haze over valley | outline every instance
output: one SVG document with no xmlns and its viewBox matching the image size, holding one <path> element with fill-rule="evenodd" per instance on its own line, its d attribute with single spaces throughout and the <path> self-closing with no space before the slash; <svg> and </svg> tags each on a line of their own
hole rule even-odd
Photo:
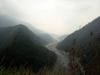
<svg viewBox="0 0 100 75">
<path fill-rule="evenodd" d="M 77 0 L 8 0 L 1 0 L 0 3 L 0 75 L 100 75 L 100 59 L 99 61 L 100 55 L 100 1 L 98 0 L 81 0 L 83 1 Z"/>
</svg>

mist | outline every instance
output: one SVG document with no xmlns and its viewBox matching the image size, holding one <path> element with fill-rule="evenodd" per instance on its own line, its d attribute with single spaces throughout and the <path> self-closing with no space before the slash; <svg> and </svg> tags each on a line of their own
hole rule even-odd
<svg viewBox="0 0 100 75">
<path fill-rule="evenodd" d="M 94 75 L 100 75 L 100 68 L 99 70 L 100 64 L 100 0 L 0 0 L 0 70 L 0 74 L 5 75 L 18 75 L 26 75 L 30 74 L 35 75 L 39 74 L 42 75 Z"/>
<path fill-rule="evenodd" d="M 11 24 L 11 23 L 7 25 L 14 24 L 18 24 L 20 20 L 21 21 L 28 23 L 32 24 L 30 25 L 37 28 L 50 34 L 59 36 L 71 34 L 73 32 L 79 29 L 100 15 L 100 4 L 99 6 L 100 1 L 98 0 L 86 0 L 82 1 L 76 0 L 9 0 L 11 1 L 5 0 L 1 0 L 0 3 L 0 16 L 3 16 L 10 20 L 11 21 L 12 19 L 14 23 Z M 2 25 L 4 25 L 3 23 Z"/>
</svg>

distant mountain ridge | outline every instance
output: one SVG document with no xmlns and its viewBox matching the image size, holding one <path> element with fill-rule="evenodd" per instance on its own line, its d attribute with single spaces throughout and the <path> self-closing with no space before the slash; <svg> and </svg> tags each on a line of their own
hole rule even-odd
<svg viewBox="0 0 100 75">
<path fill-rule="evenodd" d="M 32 27 L 28 27 L 28 24 L 27 26 L 30 30 L 31 28 L 32 33 L 33 32 L 39 37 L 43 40 L 44 40 L 45 45 L 49 45 L 48 44 L 53 42 L 56 41 L 51 35 L 41 30 L 35 28 L 30 25 Z"/>
</svg>

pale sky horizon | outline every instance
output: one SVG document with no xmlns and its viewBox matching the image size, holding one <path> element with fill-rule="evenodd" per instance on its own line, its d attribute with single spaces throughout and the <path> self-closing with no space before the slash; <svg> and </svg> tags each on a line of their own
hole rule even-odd
<svg viewBox="0 0 100 75">
<path fill-rule="evenodd" d="M 57 34 L 55 35 L 60 35 L 69 34 L 80 28 L 80 26 L 82 27 L 93 20 L 94 19 L 98 17 L 99 15 L 100 17 L 100 0 L 4 0 L 0 1 L 0 8 L 2 12 L 1 13 L 9 14 L 14 17 L 19 18 L 24 21 L 31 23 L 34 27 L 38 27 L 37 28 L 47 32 L 50 33 Z M 9 12 L 7 13 L 4 12 Z"/>
</svg>

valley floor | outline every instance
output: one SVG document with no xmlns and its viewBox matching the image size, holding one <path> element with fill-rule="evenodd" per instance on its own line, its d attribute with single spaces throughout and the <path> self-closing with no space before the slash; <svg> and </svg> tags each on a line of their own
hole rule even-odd
<svg viewBox="0 0 100 75">
<path fill-rule="evenodd" d="M 65 70 L 66 73 L 68 70 L 69 65 L 68 67 L 69 62 L 69 58 L 68 57 L 69 53 L 66 53 L 65 51 L 57 49 L 56 46 L 57 46 L 57 42 L 53 42 L 55 43 L 50 43 L 50 44 L 46 46 L 49 50 L 53 51 L 57 56 L 57 61 L 55 67 L 59 68 L 63 68 L 61 69 Z"/>
</svg>

